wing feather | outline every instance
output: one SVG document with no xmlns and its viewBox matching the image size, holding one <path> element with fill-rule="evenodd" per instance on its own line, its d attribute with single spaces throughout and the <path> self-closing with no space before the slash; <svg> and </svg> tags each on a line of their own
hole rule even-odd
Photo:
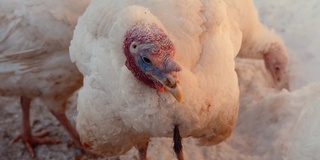
<svg viewBox="0 0 320 160">
<path fill-rule="evenodd" d="M 7 73 L 12 72 L 16 74 L 20 74 L 33 71 L 44 66 L 57 56 L 61 56 L 61 54 L 67 52 L 73 32 L 73 30 L 78 18 L 84 11 L 90 0 L 79 0 L 81 1 L 71 0 L 66 1 L 60 0 L 50 0 L 46 1 L 38 0 L 29 1 L 19 0 L 2 0 L 0 3 L 0 73 Z"/>
</svg>

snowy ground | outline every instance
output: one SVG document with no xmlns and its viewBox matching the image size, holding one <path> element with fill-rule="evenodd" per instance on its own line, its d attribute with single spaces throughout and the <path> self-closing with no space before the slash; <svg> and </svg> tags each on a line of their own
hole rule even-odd
<svg viewBox="0 0 320 160">
<path fill-rule="evenodd" d="M 279 91 L 268 88 L 270 78 L 266 72 L 262 67 L 263 65 L 261 61 L 238 60 L 237 68 L 241 85 L 241 103 L 238 123 L 232 136 L 226 141 L 216 146 L 210 147 L 198 147 L 193 139 L 184 139 L 183 143 L 185 156 L 186 159 L 227 160 L 241 159 L 248 160 L 277 160 L 286 159 L 286 155 L 288 144 L 291 138 L 291 134 L 302 109 L 306 104 L 310 103 L 320 96 L 320 44 L 320 3 L 316 0 L 300 1 L 302 0 L 255 0 L 262 22 L 268 26 L 274 28 L 283 38 L 290 52 L 290 91 L 285 90 Z M 37 159 L 90 159 L 90 157 L 82 154 L 76 149 L 67 145 L 70 139 L 66 133 L 54 118 L 40 102 L 35 102 L 31 112 L 33 131 L 38 132 L 42 130 L 49 130 L 52 134 L 49 136 L 61 140 L 60 144 L 51 146 L 43 145 L 36 147 Z M 11 145 L 12 139 L 21 131 L 21 112 L 17 98 L 9 98 L 1 97 L 0 102 L 0 159 L 31 159 L 24 146 L 21 141 Z M 149 146 L 148 155 L 150 160 L 158 160 L 176 159 L 172 149 L 173 144 L 171 139 L 163 139 L 153 139 Z M 129 153 L 119 158 L 123 159 L 137 159 L 137 155 L 136 150 L 132 149 Z M 70 119 L 75 113 L 75 107 L 74 103 L 75 97 L 73 97 L 68 113 Z M 259 72 L 254 70 L 259 67 Z"/>
</svg>

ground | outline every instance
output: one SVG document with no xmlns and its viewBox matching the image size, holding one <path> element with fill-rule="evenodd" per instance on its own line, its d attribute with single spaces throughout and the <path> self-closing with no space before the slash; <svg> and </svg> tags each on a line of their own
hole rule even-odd
<svg viewBox="0 0 320 160">
<path fill-rule="evenodd" d="M 71 160 L 92 159 L 92 156 L 82 154 L 82 152 L 74 147 L 69 145 L 71 139 L 68 134 L 59 123 L 55 118 L 49 111 L 39 100 L 35 100 L 32 104 L 32 107 L 30 112 L 31 116 L 31 123 L 32 129 L 34 133 L 39 133 L 42 131 L 50 131 L 50 135 L 48 137 L 57 139 L 61 143 L 52 145 L 40 145 L 35 148 L 36 156 L 35 160 L 50 160 L 54 159 L 67 160 Z M 22 129 L 21 118 L 21 110 L 19 101 L 19 97 L 0 97 L 0 154 L 1 160 L 27 160 L 31 159 L 30 155 L 27 150 L 25 146 L 21 140 L 15 143 L 12 143 L 13 139 L 19 134 Z M 70 120 L 74 123 L 73 118 L 75 114 L 76 110 L 75 105 L 71 102 L 74 102 L 75 98 L 73 96 L 69 102 L 69 107 L 67 113 Z"/>
</svg>

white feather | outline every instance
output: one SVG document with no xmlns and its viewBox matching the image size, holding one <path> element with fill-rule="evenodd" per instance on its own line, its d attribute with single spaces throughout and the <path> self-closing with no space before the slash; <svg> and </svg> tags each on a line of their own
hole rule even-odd
<svg viewBox="0 0 320 160">
<path fill-rule="evenodd" d="M 243 35 L 242 43 L 240 51 L 238 56 L 241 57 L 263 59 L 263 53 L 266 53 L 268 51 L 271 44 L 275 43 L 279 45 L 283 51 L 278 53 L 285 55 L 284 57 L 288 58 L 288 54 L 286 48 L 282 39 L 277 35 L 273 29 L 269 29 L 260 22 L 258 12 L 254 5 L 253 0 L 224 0 L 228 7 L 228 15 L 234 19 L 238 23 Z"/>
<path fill-rule="evenodd" d="M 180 132 L 183 137 L 191 136 L 199 139 L 202 145 L 210 145 L 218 143 L 229 137 L 237 119 L 239 92 L 234 59 L 240 48 L 242 35 L 237 24 L 228 18 L 225 3 L 219 0 L 178 0 L 174 1 L 168 0 L 153 0 L 149 1 L 131 0 L 93 0 L 89 6 L 83 16 L 79 19 L 70 48 L 70 56 L 85 77 L 84 86 L 80 91 L 78 101 L 77 129 L 83 142 L 88 144 L 94 149 L 108 156 L 115 156 L 124 153 L 137 143 L 148 137 L 172 137 L 174 124 L 179 124 Z M 125 32 L 138 21 L 144 21 L 158 24 L 168 35 L 174 44 L 176 49 L 175 60 L 181 65 L 182 71 L 178 73 L 185 101 L 178 103 L 168 92 L 159 92 L 146 86 L 135 78 L 125 65 L 125 58 L 122 47 Z"/>
<path fill-rule="evenodd" d="M 79 1 L 73 0 L 50 0 L 46 1 L 36 0 L 29 1 L 19 0 L 1 0 L 0 5 L 0 96 L 25 96 L 30 98 L 41 97 L 46 103 L 50 109 L 64 112 L 65 108 L 65 103 L 68 97 L 77 89 L 81 86 L 82 77 L 75 66 L 70 61 L 68 48 L 72 37 L 74 28 L 78 18 L 84 11 L 90 0 L 83 0 Z"/>
</svg>

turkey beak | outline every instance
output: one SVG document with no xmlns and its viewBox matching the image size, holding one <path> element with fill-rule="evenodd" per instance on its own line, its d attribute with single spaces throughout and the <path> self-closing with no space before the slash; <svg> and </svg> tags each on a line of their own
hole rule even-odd
<svg viewBox="0 0 320 160">
<path fill-rule="evenodd" d="M 156 73 L 152 76 L 156 79 L 162 84 L 166 91 L 169 91 L 175 98 L 178 102 L 182 102 L 183 98 L 182 94 L 182 90 L 179 84 L 178 76 L 177 72 L 181 71 L 181 67 L 174 61 L 170 58 L 169 58 L 164 61 L 163 66 L 158 73 L 161 73 L 159 74 Z"/>
<path fill-rule="evenodd" d="M 182 102 L 183 98 L 182 94 L 182 90 L 179 84 L 178 85 L 178 81 L 176 77 L 175 79 L 176 76 L 173 76 L 169 74 L 168 76 L 167 74 L 167 77 L 162 83 L 167 91 L 168 91 L 175 97 L 178 102 Z"/>
</svg>

